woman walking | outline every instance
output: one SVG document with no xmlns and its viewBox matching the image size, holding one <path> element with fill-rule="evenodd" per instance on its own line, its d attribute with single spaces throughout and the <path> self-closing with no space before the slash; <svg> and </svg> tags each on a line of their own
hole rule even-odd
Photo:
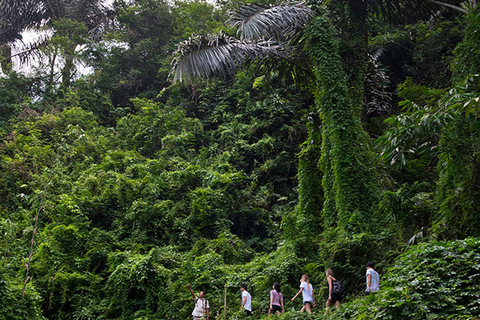
<svg viewBox="0 0 480 320">
<path fill-rule="evenodd" d="M 337 294 L 334 291 L 333 293 L 334 281 L 338 281 L 337 280 L 334 276 L 333 272 L 331 269 L 327 269 L 326 272 L 327 281 L 328 285 L 328 298 L 326 304 L 326 309 L 325 314 L 327 314 L 331 306 L 335 305 L 336 310 L 340 307 L 341 299 L 341 295 Z"/>
<path fill-rule="evenodd" d="M 273 290 L 270 291 L 270 307 L 268 313 L 269 317 L 272 313 L 277 313 L 277 315 L 280 315 L 280 312 L 284 313 L 285 311 L 284 310 L 283 295 L 280 290 L 280 286 L 278 282 L 275 282 L 273 286 Z"/>
<path fill-rule="evenodd" d="M 300 282 L 300 288 L 297 294 L 291 299 L 292 301 L 301 293 L 302 293 L 303 299 L 303 303 L 304 305 L 300 311 L 301 312 L 305 311 L 306 309 L 307 313 L 311 313 L 311 308 L 316 306 L 315 305 L 315 299 L 314 294 L 313 287 L 309 282 L 309 278 L 307 274 L 303 274 L 301 279 Z"/>
</svg>

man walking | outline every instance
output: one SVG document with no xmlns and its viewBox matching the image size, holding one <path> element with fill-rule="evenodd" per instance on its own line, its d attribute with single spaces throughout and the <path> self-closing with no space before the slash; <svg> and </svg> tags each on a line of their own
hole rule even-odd
<svg viewBox="0 0 480 320">
<path fill-rule="evenodd" d="M 248 293 L 246 284 L 241 284 L 241 286 L 240 290 L 242 293 L 242 308 L 244 308 L 246 312 L 247 316 L 251 316 L 252 312 L 251 301 L 251 295 Z"/>
<path fill-rule="evenodd" d="M 374 263 L 372 262 L 368 262 L 366 266 L 366 286 L 367 286 L 365 291 L 367 295 L 373 292 L 377 292 L 379 289 L 380 279 L 379 275 L 374 269 Z"/>
</svg>

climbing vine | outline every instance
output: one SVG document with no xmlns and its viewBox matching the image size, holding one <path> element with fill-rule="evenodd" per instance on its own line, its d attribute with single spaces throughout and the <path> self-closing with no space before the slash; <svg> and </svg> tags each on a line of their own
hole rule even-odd
<svg viewBox="0 0 480 320">
<path fill-rule="evenodd" d="M 437 195 L 439 209 L 433 230 L 441 239 L 461 239 L 467 236 L 480 236 L 480 228 L 477 223 L 480 210 L 480 132 L 478 119 L 467 111 L 468 103 L 457 103 L 465 108 L 458 110 L 460 116 L 452 119 L 445 127 L 439 143 L 439 177 Z M 478 98 L 480 91 L 480 86 L 475 76 L 465 82 L 471 75 L 480 73 L 480 58 L 478 40 L 478 32 L 480 28 L 480 8 L 476 7 L 468 14 L 466 31 L 464 40 L 459 44 L 455 50 L 456 55 L 453 66 L 453 81 L 459 84 L 464 82 L 464 90 L 470 96 Z"/>
<path fill-rule="evenodd" d="M 380 223 L 384 220 L 377 208 L 379 188 L 371 141 L 362 127 L 358 111 L 360 107 L 355 104 L 356 99 L 351 98 L 341 60 L 331 24 L 328 18 L 323 15 L 313 20 L 307 30 L 307 51 L 314 64 L 318 85 L 318 90 L 316 94 L 316 101 L 322 122 L 322 154 L 320 162 L 323 173 L 323 182 L 325 201 L 323 211 L 326 227 L 325 234 L 328 238 L 327 243 L 336 242 L 330 246 L 336 249 L 329 249 L 332 260 L 349 263 L 352 256 L 365 258 L 368 254 L 367 243 L 373 241 L 372 236 L 380 230 Z"/>
</svg>

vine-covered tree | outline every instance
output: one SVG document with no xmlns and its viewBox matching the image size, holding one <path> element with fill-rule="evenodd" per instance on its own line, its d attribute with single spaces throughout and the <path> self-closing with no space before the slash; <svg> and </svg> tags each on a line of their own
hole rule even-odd
<svg viewBox="0 0 480 320">
<path fill-rule="evenodd" d="M 296 80 L 309 76 L 313 83 L 311 91 L 318 96 L 316 106 L 322 122 L 321 155 L 318 180 L 322 180 L 324 203 L 316 208 L 325 227 L 323 241 L 328 259 L 339 260 L 348 264 L 352 262 L 352 257 L 368 259 L 369 246 L 383 242 L 382 237 L 388 236 L 388 231 L 382 235 L 380 231 L 388 218 L 378 208 L 380 186 L 376 171 L 372 144 L 360 121 L 364 96 L 368 50 L 368 25 L 371 18 L 379 16 L 390 21 L 428 15 L 439 9 L 439 4 L 428 1 L 330 1 L 325 6 L 321 3 L 314 3 L 312 10 L 303 3 L 286 2 L 275 5 L 244 5 L 232 13 L 228 23 L 237 28 L 240 39 L 232 38 L 224 34 L 206 37 L 197 37 L 179 44 L 173 72 L 175 81 L 180 81 L 217 76 L 228 76 L 234 74 L 238 67 L 252 62 L 265 72 L 276 70 Z M 314 14 L 319 17 L 327 17 L 335 22 L 339 35 L 323 19 L 308 23 Z M 303 34 L 304 30 L 311 37 L 307 48 L 303 47 Z M 316 30 L 318 23 L 322 29 L 309 34 L 309 29 Z M 320 33 L 326 33 L 325 38 L 318 38 Z M 338 35 L 341 40 L 339 45 L 335 44 Z M 315 70 L 315 77 L 311 76 L 311 70 Z M 303 202 L 307 195 L 300 195 Z M 300 192 L 310 192 L 300 188 Z"/>
</svg>

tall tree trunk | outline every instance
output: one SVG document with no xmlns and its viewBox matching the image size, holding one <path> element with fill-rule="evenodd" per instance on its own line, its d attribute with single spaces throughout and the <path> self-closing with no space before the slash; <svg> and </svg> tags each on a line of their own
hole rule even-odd
<svg viewBox="0 0 480 320">
<path fill-rule="evenodd" d="M 321 155 L 321 126 L 319 116 L 317 112 L 311 112 L 307 125 L 309 132 L 307 140 L 303 143 L 299 154 L 298 175 L 298 188 L 299 202 L 296 211 L 296 227 L 290 236 L 301 250 L 298 251 L 301 253 L 315 253 L 315 243 L 312 242 L 312 235 L 321 234 L 323 230 L 322 215 L 322 209 L 324 200 L 322 186 L 322 173 L 319 162 Z"/>
<path fill-rule="evenodd" d="M 368 242 L 380 229 L 380 223 L 384 220 L 377 209 L 380 188 L 377 176 L 372 144 L 361 123 L 358 103 L 363 99 L 352 96 L 348 88 L 348 83 L 351 78 L 356 82 L 360 82 L 360 76 L 346 77 L 336 41 L 334 40 L 332 25 L 326 17 L 321 16 L 314 19 L 307 29 L 307 50 L 314 64 L 318 86 L 316 102 L 322 119 L 322 160 L 323 182 L 325 193 L 324 218 L 337 222 L 333 238 L 329 240 L 332 246 L 332 252 L 339 254 L 334 260 L 342 260 L 347 263 L 353 262 L 351 258 L 365 257 L 372 251 Z M 364 89 L 352 88 L 356 93 Z M 332 235 L 331 230 L 326 230 L 328 234 Z"/>
<path fill-rule="evenodd" d="M 74 67 L 74 62 L 73 57 L 72 57 L 68 55 L 65 58 L 65 64 L 62 70 L 62 88 L 65 90 L 69 88 L 70 86 L 72 71 Z"/>
<path fill-rule="evenodd" d="M 6 74 L 12 71 L 11 61 L 11 48 L 9 44 L 5 43 L 5 44 L 0 45 L 0 62 L 1 70 Z"/>
<path fill-rule="evenodd" d="M 55 49 L 54 53 L 53 54 L 49 59 L 50 71 L 46 88 L 45 95 L 47 96 L 51 95 L 54 91 L 55 81 L 55 67 L 56 59 L 58 55 L 58 49 Z"/>
</svg>

